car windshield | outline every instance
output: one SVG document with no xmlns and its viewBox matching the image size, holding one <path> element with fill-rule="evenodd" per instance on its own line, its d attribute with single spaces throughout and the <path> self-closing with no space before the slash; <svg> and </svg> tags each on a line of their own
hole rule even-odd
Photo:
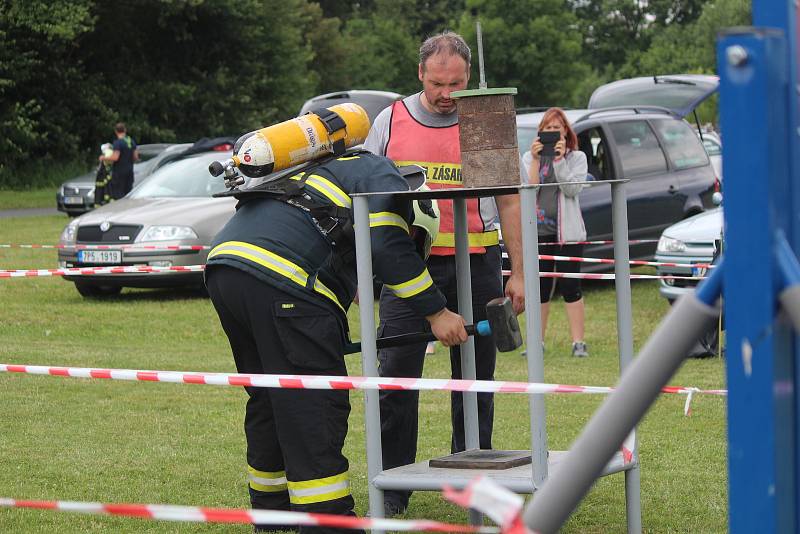
<svg viewBox="0 0 800 534">
<path fill-rule="evenodd" d="M 155 164 L 158 161 L 155 156 L 153 156 L 145 160 L 134 163 L 134 173 L 140 175 L 145 176 L 151 172 Z"/>
<path fill-rule="evenodd" d="M 197 197 L 208 197 L 215 193 L 221 192 L 226 189 L 222 178 L 212 176 L 207 169 L 211 161 L 227 159 L 232 153 L 215 151 L 194 155 L 169 163 L 155 171 L 148 179 L 144 181 L 129 194 L 129 198 Z"/>
</svg>

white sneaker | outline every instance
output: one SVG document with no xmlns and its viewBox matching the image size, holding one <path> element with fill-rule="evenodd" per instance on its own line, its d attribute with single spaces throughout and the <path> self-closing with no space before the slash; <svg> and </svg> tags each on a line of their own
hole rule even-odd
<svg viewBox="0 0 800 534">
<path fill-rule="evenodd" d="M 585 357 L 589 356 L 586 343 L 582 341 L 576 341 L 578 342 L 573 342 L 572 347 L 572 357 Z"/>
</svg>

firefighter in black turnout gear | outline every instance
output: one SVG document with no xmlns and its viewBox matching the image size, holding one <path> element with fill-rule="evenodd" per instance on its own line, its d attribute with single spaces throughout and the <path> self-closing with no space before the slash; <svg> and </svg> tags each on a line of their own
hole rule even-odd
<svg viewBox="0 0 800 534">
<path fill-rule="evenodd" d="M 208 291 L 230 343 L 237 368 L 240 373 L 347 375 L 343 345 L 349 340 L 346 312 L 357 291 L 351 193 L 409 190 L 408 183 L 391 160 L 362 151 L 352 151 L 312 163 L 283 177 L 249 189 L 229 192 L 239 199 L 236 214 L 218 234 L 209 253 L 205 277 Z M 249 388 L 245 424 L 250 497 L 253 508 L 353 515 L 354 502 L 351 495 L 348 462 L 342 452 L 350 408 L 348 391 Z M 432 280 L 409 232 L 414 229 L 414 210 L 411 201 L 385 194 L 369 197 L 370 223 L 374 273 L 431 324 L 432 332 L 447 346 L 463 343 L 467 338 L 462 317 L 446 309 L 445 300 Z M 340 532 L 336 529 L 300 527 L 301 532 Z"/>
</svg>

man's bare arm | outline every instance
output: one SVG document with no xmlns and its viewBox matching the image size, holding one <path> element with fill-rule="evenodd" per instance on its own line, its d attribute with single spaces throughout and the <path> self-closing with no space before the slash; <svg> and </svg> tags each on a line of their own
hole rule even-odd
<svg viewBox="0 0 800 534">
<path fill-rule="evenodd" d="M 512 299 L 512 305 L 515 313 L 521 313 L 525 308 L 523 264 L 521 238 L 521 220 L 520 197 L 516 195 L 506 195 L 494 197 L 496 202 L 500 216 L 500 222 L 505 248 L 511 264 L 511 275 L 506 284 L 505 295 Z"/>
</svg>

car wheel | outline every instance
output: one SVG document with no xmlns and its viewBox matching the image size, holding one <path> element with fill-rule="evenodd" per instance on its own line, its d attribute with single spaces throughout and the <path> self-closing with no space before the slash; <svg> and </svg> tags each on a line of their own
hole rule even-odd
<svg viewBox="0 0 800 534">
<path fill-rule="evenodd" d="M 715 323 L 713 327 L 702 333 L 691 348 L 687 357 L 692 358 L 700 358 L 715 357 L 720 354 L 719 337 L 719 326 Z M 674 299 L 667 299 L 671 307 L 675 303 Z M 724 358 L 725 352 L 725 348 L 723 345 L 721 354 Z"/>
<path fill-rule="evenodd" d="M 100 286 L 79 282 L 75 282 L 75 286 L 78 292 L 85 298 L 93 298 L 108 297 L 118 295 L 121 291 L 122 287 L 118 286 Z"/>
<path fill-rule="evenodd" d="M 697 351 L 695 354 L 691 354 L 690 357 L 700 358 L 709 357 L 716 357 L 719 353 L 719 333 L 718 326 L 715 324 L 713 328 L 703 333 L 698 340 L 698 344 L 701 350 Z M 723 347 L 722 354 L 724 357 L 725 352 Z"/>
</svg>

